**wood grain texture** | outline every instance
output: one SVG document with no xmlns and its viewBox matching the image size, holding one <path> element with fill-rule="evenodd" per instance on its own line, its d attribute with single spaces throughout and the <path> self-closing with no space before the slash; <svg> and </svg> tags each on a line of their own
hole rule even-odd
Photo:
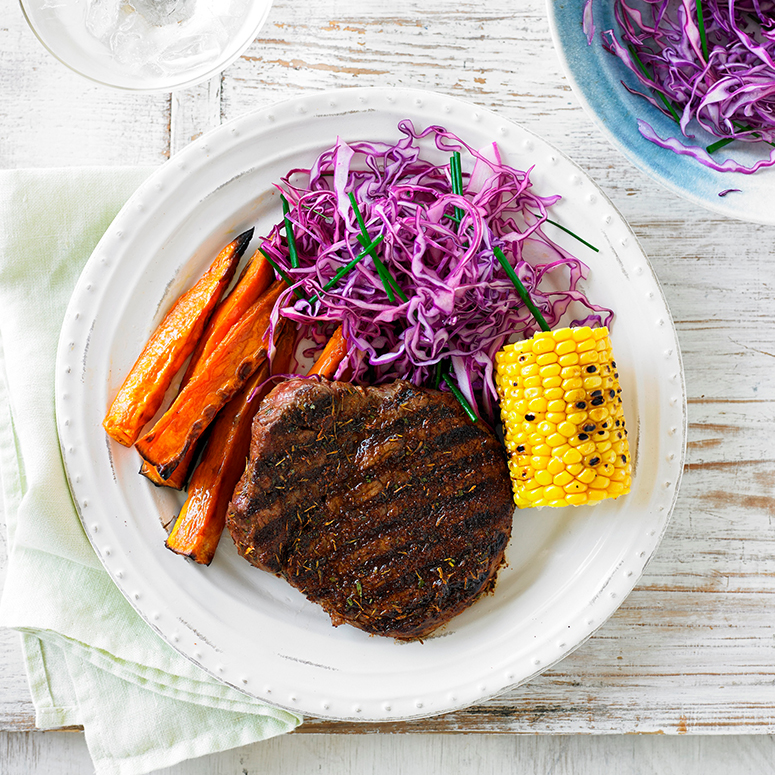
<svg viewBox="0 0 775 775">
<path fill-rule="evenodd" d="M 620 736 L 616 737 L 560 736 L 427 735 L 423 736 L 377 735 L 350 737 L 332 735 L 304 736 L 295 734 L 188 761 L 156 771 L 156 775 L 338 775 L 345 773 L 399 773 L 403 775 L 442 775 L 462 773 L 478 773 L 490 775 L 515 775 L 523 773 L 550 773 L 554 775 L 599 775 L 606 772 L 633 775 L 769 775 L 774 772 L 775 738 L 767 736 L 711 737 Z M 0 755 L 4 775 L 84 775 L 93 769 L 83 736 L 59 732 L 0 735 Z"/>
<path fill-rule="evenodd" d="M 0 74 L 8 97 L 0 105 L 0 162 L 3 166 L 144 163 L 163 160 L 218 122 L 305 92 L 348 86 L 409 86 L 437 90 L 492 109 L 542 135 L 588 171 L 631 224 L 660 279 L 679 332 L 689 399 L 689 449 L 678 503 L 663 542 L 635 590 L 611 619 L 573 654 L 529 684 L 467 710 L 418 722 L 360 726 L 309 719 L 292 739 L 334 733 L 412 732 L 527 733 L 657 733 L 680 734 L 775 733 L 775 445 L 772 438 L 775 413 L 774 228 L 741 223 L 710 213 L 669 193 L 628 164 L 595 128 L 572 93 L 553 50 L 542 0 L 443 3 L 436 0 L 395 0 L 388 7 L 349 0 L 276 1 L 265 27 L 245 55 L 212 82 L 169 97 L 117 94 L 82 83 L 49 57 L 26 29 L 12 0 L 0 0 Z M 0 729 L 33 729 L 35 718 L 24 687 L 13 633 L 0 638 Z M 21 78 L 25 90 L 11 89 L 11 80 Z"/>
</svg>

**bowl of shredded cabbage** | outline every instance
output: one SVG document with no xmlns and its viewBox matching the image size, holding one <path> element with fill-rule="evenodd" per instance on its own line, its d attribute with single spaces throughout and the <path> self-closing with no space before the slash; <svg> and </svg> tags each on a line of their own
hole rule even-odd
<svg viewBox="0 0 775 775">
<path fill-rule="evenodd" d="M 574 91 L 597 125 L 635 166 L 679 195 L 713 211 L 743 220 L 767 224 L 775 224 L 775 210 L 769 205 L 775 192 L 775 2 L 769 0 L 571 0 L 563 4 L 548 2 L 549 19 L 557 51 Z"/>
</svg>

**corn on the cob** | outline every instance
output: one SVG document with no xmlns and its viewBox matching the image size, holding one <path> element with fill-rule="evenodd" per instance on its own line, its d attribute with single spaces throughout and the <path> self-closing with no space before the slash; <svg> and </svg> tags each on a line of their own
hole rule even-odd
<svg viewBox="0 0 775 775">
<path fill-rule="evenodd" d="M 630 491 L 631 465 L 618 377 L 607 328 L 578 327 L 537 333 L 532 338 L 505 346 L 496 356 L 496 382 L 501 401 L 501 411 L 515 500 L 518 507 L 579 505 L 617 497 Z"/>
</svg>

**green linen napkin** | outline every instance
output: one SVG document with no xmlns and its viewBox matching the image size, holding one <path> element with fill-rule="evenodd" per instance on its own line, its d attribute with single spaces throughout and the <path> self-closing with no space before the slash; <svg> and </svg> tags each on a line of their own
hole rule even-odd
<svg viewBox="0 0 775 775">
<path fill-rule="evenodd" d="M 9 551 L 7 579 L 0 604 L 0 624 L 19 630 L 39 728 L 82 725 L 98 775 L 141 775 L 183 760 L 265 739 L 294 729 L 302 720 L 295 715 L 266 706 L 217 681 L 174 651 L 136 614 L 102 568 L 83 531 L 72 503 L 59 451 L 54 410 L 54 370 L 59 331 L 72 290 L 89 255 L 123 203 L 152 170 L 148 169 L 81 169 L 0 171 L 0 475 Z"/>
</svg>

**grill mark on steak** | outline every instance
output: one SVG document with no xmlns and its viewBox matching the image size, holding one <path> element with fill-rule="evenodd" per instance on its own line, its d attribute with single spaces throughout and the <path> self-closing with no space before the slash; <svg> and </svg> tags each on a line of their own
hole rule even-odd
<svg viewBox="0 0 775 775">
<path fill-rule="evenodd" d="M 371 633 L 406 639 L 422 638 L 463 610 L 492 587 L 510 535 L 513 505 L 505 453 L 492 432 L 480 423 L 472 424 L 451 394 L 419 388 L 402 381 L 368 389 L 322 380 L 292 380 L 279 386 L 264 400 L 254 422 L 250 457 L 229 509 L 228 526 L 239 552 L 256 566 L 282 576 L 328 612 L 334 624 L 346 622 Z"/>
</svg>

